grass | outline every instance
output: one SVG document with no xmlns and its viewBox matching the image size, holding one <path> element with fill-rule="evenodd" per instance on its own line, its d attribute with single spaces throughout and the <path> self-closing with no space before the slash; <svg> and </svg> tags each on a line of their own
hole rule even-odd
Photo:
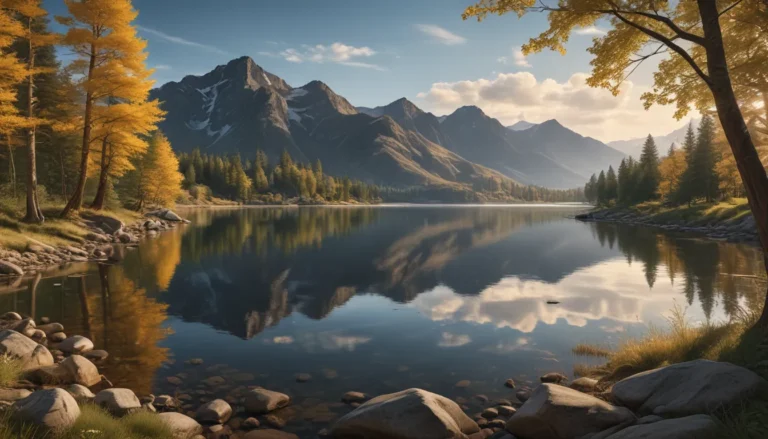
<svg viewBox="0 0 768 439">
<path fill-rule="evenodd" d="M 7 355 L 2 355 L 0 358 L 0 387 L 7 387 L 14 383 L 19 379 L 23 372 L 22 362 Z"/>
<path fill-rule="evenodd" d="M 28 224 L 23 222 L 24 212 L 23 207 L 3 199 L 0 203 L 0 247 L 23 251 L 31 238 L 53 246 L 59 246 L 82 242 L 88 231 L 82 224 L 80 217 L 76 215 L 68 218 L 60 218 L 59 214 L 63 208 L 63 204 L 49 204 L 42 207 L 43 213 L 46 219 L 43 224 Z M 139 213 L 123 209 L 111 209 L 107 211 L 96 212 L 89 209 L 83 209 L 81 213 L 88 213 L 112 216 L 128 224 L 137 221 L 140 217 Z"/>
<path fill-rule="evenodd" d="M 612 350 L 598 345 L 580 344 L 573 349 L 573 353 L 579 356 L 605 358 L 606 364 L 596 366 L 578 363 L 574 368 L 575 375 L 599 378 L 598 392 L 605 391 L 618 381 L 634 374 L 664 366 L 703 358 L 718 361 L 728 362 L 752 369 L 767 379 L 767 370 L 754 367 L 759 363 L 768 359 L 768 353 L 760 347 L 765 337 L 764 330 L 754 328 L 760 313 L 743 311 L 727 322 L 693 325 L 686 319 L 684 310 L 676 306 L 668 320 L 669 329 L 651 327 L 647 335 L 641 338 L 630 338 L 623 340 Z M 732 408 L 727 412 L 717 413 L 720 437 L 740 439 L 754 439 L 768 437 L 768 401 L 757 398 L 741 407 Z"/>
<path fill-rule="evenodd" d="M 657 201 L 651 201 L 631 206 L 619 206 L 608 209 L 620 211 L 627 210 L 638 215 L 646 217 L 651 221 L 657 223 L 686 223 L 692 226 L 696 226 L 717 223 L 727 223 L 741 221 L 745 217 L 752 214 L 746 198 L 734 198 L 729 200 L 716 203 L 699 203 L 690 205 L 670 206 Z"/>
<path fill-rule="evenodd" d="M 140 412 L 131 414 L 122 418 L 115 418 L 104 410 L 92 404 L 85 404 L 80 406 L 81 414 L 74 425 L 65 431 L 57 433 L 45 433 L 28 425 L 20 425 L 12 421 L 7 411 L 0 420 L 0 439 L 116 439 L 173 439 L 173 434 L 170 428 L 161 421 L 156 414 L 148 412 Z"/>
</svg>

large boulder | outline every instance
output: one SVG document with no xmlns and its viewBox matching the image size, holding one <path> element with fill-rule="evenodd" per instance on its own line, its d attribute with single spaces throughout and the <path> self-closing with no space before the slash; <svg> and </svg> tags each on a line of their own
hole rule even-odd
<svg viewBox="0 0 768 439">
<path fill-rule="evenodd" d="M 641 414 L 653 414 L 666 417 L 679 417 L 696 414 L 710 413 L 721 408 L 736 405 L 768 389 L 768 382 L 750 370 L 729 363 L 704 360 L 696 360 L 656 369 L 631 376 L 615 384 L 612 389 L 611 394 L 614 401 Z"/>
<path fill-rule="evenodd" d="M 0 355 L 8 355 L 9 357 L 21 360 L 23 369 L 26 370 L 52 365 L 54 362 L 53 357 L 46 347 L 38 344 L 27 337 L 13 330 L 4 330 L 0 332 Z"/>
<path fill-rule="evenodd" d="M 228 421 L 232 414 L 232 409 L 229 403 L 221 399 L 216 399 L 205 404 L 199 407 L 195 416 L 198 421 L 202 423 L 223 424 Z"/>
<path fill-rule="evenodd" d="M 481 428 L 467 416 L 455 402 L 439 395 L 419 389 L 408 389 L 408 390 L 376 397 L 358 407 L 353 411 L 341 418 L 331 427 L 330 435 L 337 439 L 354 438 L 371 439 L 386 438 L 411 439 L 466 439 L 468 435 L 479 432 Z"/>
<path fill-rule="evenodd" d="M 72 353 L 81 354 L 93 350 L 94 346 L 93 342 L 87 338 L 79 335 L 75 335 L 68 338 L 63 341 L 59 344 L 58 349 L 66 353 Z"/>
<path fill-rule="evenodd" d="M 629 427 L 607 437 L 606 439 L 713 439 L 721 437 L 717 435 L 717 425 L 713 419 L 707 415 L 700 414 L 686 417 L 666 420 Z"/>
<path fill-rule="evenodd" d="M 124 223 L 118 219 L 110 216 L 92 213 L 82 213 L 81 216 L 88 221 L 94 226 L 102 230 L 106 233 L 111 235 L 120 230 L 124 227 Z"/>
<path fill-rule="evenodd" d="M 263 414 L 287 406 L 290 402 L 290 397 L 284 394 L 261 388 L 256 388 L 248 391 L 244 396 L 243 401 L 246 411 L 255 414 Z"/>
<path fill-rule="evenodd" d="M 175 439 L 190 439 L 198 435 L 202 434 L 203 430 L 202 426 L 192 418 L 183 414 L 176 412 L 167 412 L 156 415 L 172 430 Z"/>
<path fill-rule="evenodd" d="M 49 389 L 36 391 L 26 398 L 18 401 L 14 404 L 13 417 L 19 421 L 32 424 L 49 431 L 61 431 L 70 427 L 75 423 L 80 414 L 80 410 L 74 398 L 67 391 L 60 389 Z"/>
<path fill-rule="evenodd" d="M 0 388 L 0 401 L 7 402 L 14 402 L 25 398 L 31 395 L 32 392 L 26 389 L 4 388 Z"/>
<path fill-rule="evenodd" d="M 81 402 L 89 402 L 93 400 L 95 396 L 88 388 L 82 385 L 78 384 L 72 384 L 65 389 L 74 397 L 76 401 Z"/>
<path fill-rule="evenodd" d="M 75 384 L 79 384 L 88 387 L 95 385 L 101 382 L 101 377 L 96 366 L 92 362 L 80 355 L 73 355 L 63 360 L 59 365 L 59 367 L 64 369 L 70 379 L 68 383 Z"/>
<path fill-rule="evenodd" d="M 23 276 L 24 272 L 22 268 L 10 262 L 0 260 L 0 275 L 19 276 Z"/>
<path fill-rule="evenodd" d="M 155 211 L 149 212 L 145 215 L 154 216 L 161 219 L 168 221 L 175 222 L 181 222 L 184 220 L 178 215 L 169 209 L 164 208 Z"/>
<path fill-rule="evenodd" d="M 96 395 L 94 402 L 107 410 L 111 413 L 117 416 L 123 416 L 141 409 L 141 403 L 132 390 L 123 388 L 104 389 Z"/>
<path fill-rule="evenodd" d="M 631 425 L 636 419 L 635 415 L 629 410 L 623 407 L 617 407 L 591 396 L 578 391 L 555 384 L 543 384 L 537 388 L 526 402 L 507 422 L 506 429 L 514 435 L 522 439 L 567 439 L 580 437 L 599 432 L 620 425 Z"/>
</svg>

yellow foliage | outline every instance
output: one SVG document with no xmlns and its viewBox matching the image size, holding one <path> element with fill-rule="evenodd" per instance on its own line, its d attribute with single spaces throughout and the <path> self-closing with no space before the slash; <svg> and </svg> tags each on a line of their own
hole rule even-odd
<svg viewBox="0 0 768 439">
<path fill-rule="evenodd" d="M 24 125 L 24 118 L 20 117 L 14 104 L 16 100 L 16 87 L 26 76 L 25 66 L 12 54 L 8 53 L 7 49 L 18 36 L 22 35 L 24 31 L 19 22 L 13 20 L 5 9 L 7 1 L 3 0 L 0 3 L 0 129 L 5 136 L 9 136 L 12 131 Z"/>
<path fill-rule="evenodd" d="M 136 207 L 140 209 L 148 205 L 158 205 L 165 206 L 172 205 L 181 193 L 181 184 L 184 176 L 178 171 L 179 165 L 178 160 L 172 149 L 169 141 L 162 133 L 156 132 L 151 139 L 147 151 L 135 167 L 136 168 L 128 179 L 130 186 L 135 187 L 135 195 Z"/>
<path fill-rule="evenodd" d="M 659 166 L 660 180 L 658 190 L 659 195 L 664 199 L 668 199 L 677 188 L 684 172 L 687 168 L 686 155 L 685 151 L 681 150 L 675 150 L 671 155 L 662 159 Z"/>
</svg>

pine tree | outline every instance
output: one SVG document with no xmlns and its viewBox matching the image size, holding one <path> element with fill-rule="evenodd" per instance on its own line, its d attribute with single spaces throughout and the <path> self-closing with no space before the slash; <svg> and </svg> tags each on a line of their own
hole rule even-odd
<svg viewBox="0 0 768 439">
<path fill-rule="evenodd" d="M 196 174 L 195 167 L 190 164 L 187 166 L 187 170 L 184 175 L 184 180 L 187 186 L 190 187 L 196 184 Z"/>
<path fill-rule="evenodd" d="M 597 202 L 597 178 L 595 174 L 592 174 L 589 181 L 586 184 L 584 190 L 585 196 L 588 202 L 593 204 Z"/>
<path fill-rule="evenodd" d="M 145 43 L 137 38 L 131 23 L 137 15 L 129 0 L 66 0 L 69 17 L 57 17 L 58 21 L 69 28 L 63 39 L 63 44 L 68 47 L 77 57 L 69 66 L 81 76 L 78 85 L 84 96 L 83 128 L 80 169 L 77 185 L 69 201 L 62 212 L 62 217 L 74 210 L 80 209 L 83 199 L 88 170 L 94 123 L 94 109 L 107 98 L 118 101 L 141 101 L 145 89 L 137 84 L 146 80 L 144 73 Z"/>
<path fill-rule="evenodd" d="M 622 160 L 618 169 L 618 174 L 617 183 L 618 187 L 617 192 L 617 198 L 620 203 L 624 203 L 628 202 L 629 198 L 629 188 L 630 170 L 627 163 L 627 160 L 623 159 Z"/>
<path fill-rule="evenodd" d="M 607 203 L 606 178 L 605 172 L 601 171 L 598 177 L 597 182 L 596 188 L 597 198 L 597 205 L 604 205 Z"/>
<path fill-rule="evenodd" d="M 717 157 L 714 143 L 715 133 L 715 127 L 714 122 L 710 116 L 703 116 L 698 129 L 696 144 L 693 154 L 692 166 L 693 168 L 693 180 L 696 190 L 695 194 L 706 199 L 707 202 L 711 202 L 717 197 L 718 189 L 718 175 L 716 169 Z"/>
<path fill-rule="evenodd" d="M 616 174 L 612 166 L 609 166 L 608 173 L 607 171 L 605 184 L 606 190 L 606 201 L 608 202 L 617 200 L 618 196 L 618 182 Z"/>
<path fill-rule="evenodd" d="M 649 134 L 646 140 L 640 157 L 639 164 L 640 179 L 638 189 L 636 193 L 636 201 L 643 202 L 657 197 L 659 181 L 660 180 L 659 171 L 659 159 L 658 150 L 653 137 Z"/>
<path fill-rule="evenodd" d="M 683 145 L 683 149 L 686 155 L 686 157 L 690 157 L 695 147 L 695 143 L 696 143 L 694 130 L 692 124 L 694 123 L 691 121 L 688 126 L 685 137 Z"/>
</svg>

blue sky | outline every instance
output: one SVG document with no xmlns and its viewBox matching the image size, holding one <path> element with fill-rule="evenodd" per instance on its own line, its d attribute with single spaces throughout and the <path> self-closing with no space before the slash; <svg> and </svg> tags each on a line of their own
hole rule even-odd
<svg viewBox="0 0 768 439">
<path fill-rule="evenodd" d="M 546 29 L 546 16 L 532 15 L 520 20 L 513 16 L 492 17 L 481 23 L 461 20 L 461 12 L 472 0 L 390 0 L 386 1 L 350 0 L 133 0 L 138 13 L 139 34 L 148 41 L 149 65 L 157 69 L 155 77 L 159 84 L 179 80 L 189 74 L 201 75 L 236 57 L 248 55 L 264 68 L 297 87 L 315 79 L 322 80 L 357 106 L 381 106 L 401 97 L 407 97 L 425 109 L 442 115 L 462 105 L 476 105 L 508 125 L 522 118 L 537 122 L 555 118 L 584 134 L 608 141 L 647 134 L 648 129 L 655 134 L 665 134 L 683 123 L 671 120 L 671 109 L 642 114 L 649 122 L 638 125 L 639 93 L 651 83 L 652 64 L 632 77 L 631 91 L 619 98 L 606 98 L 607 91 L 585 90 L 583 74 L 589 72 L 589 56 L 586 49 L 599 29 L 586 30 L 584 35 L 574 35 L 569 43 L 567 56 L 547 52 L 524 58 L 514 53 L 529 37 Z M 66 14 L 62 0 L 44 0 L 48 10 L 55 15 Z M 591 104 L 595 111 L 585 115 Z M 616 119 L 615 112 L 627 121 Z"/>
</svg>

